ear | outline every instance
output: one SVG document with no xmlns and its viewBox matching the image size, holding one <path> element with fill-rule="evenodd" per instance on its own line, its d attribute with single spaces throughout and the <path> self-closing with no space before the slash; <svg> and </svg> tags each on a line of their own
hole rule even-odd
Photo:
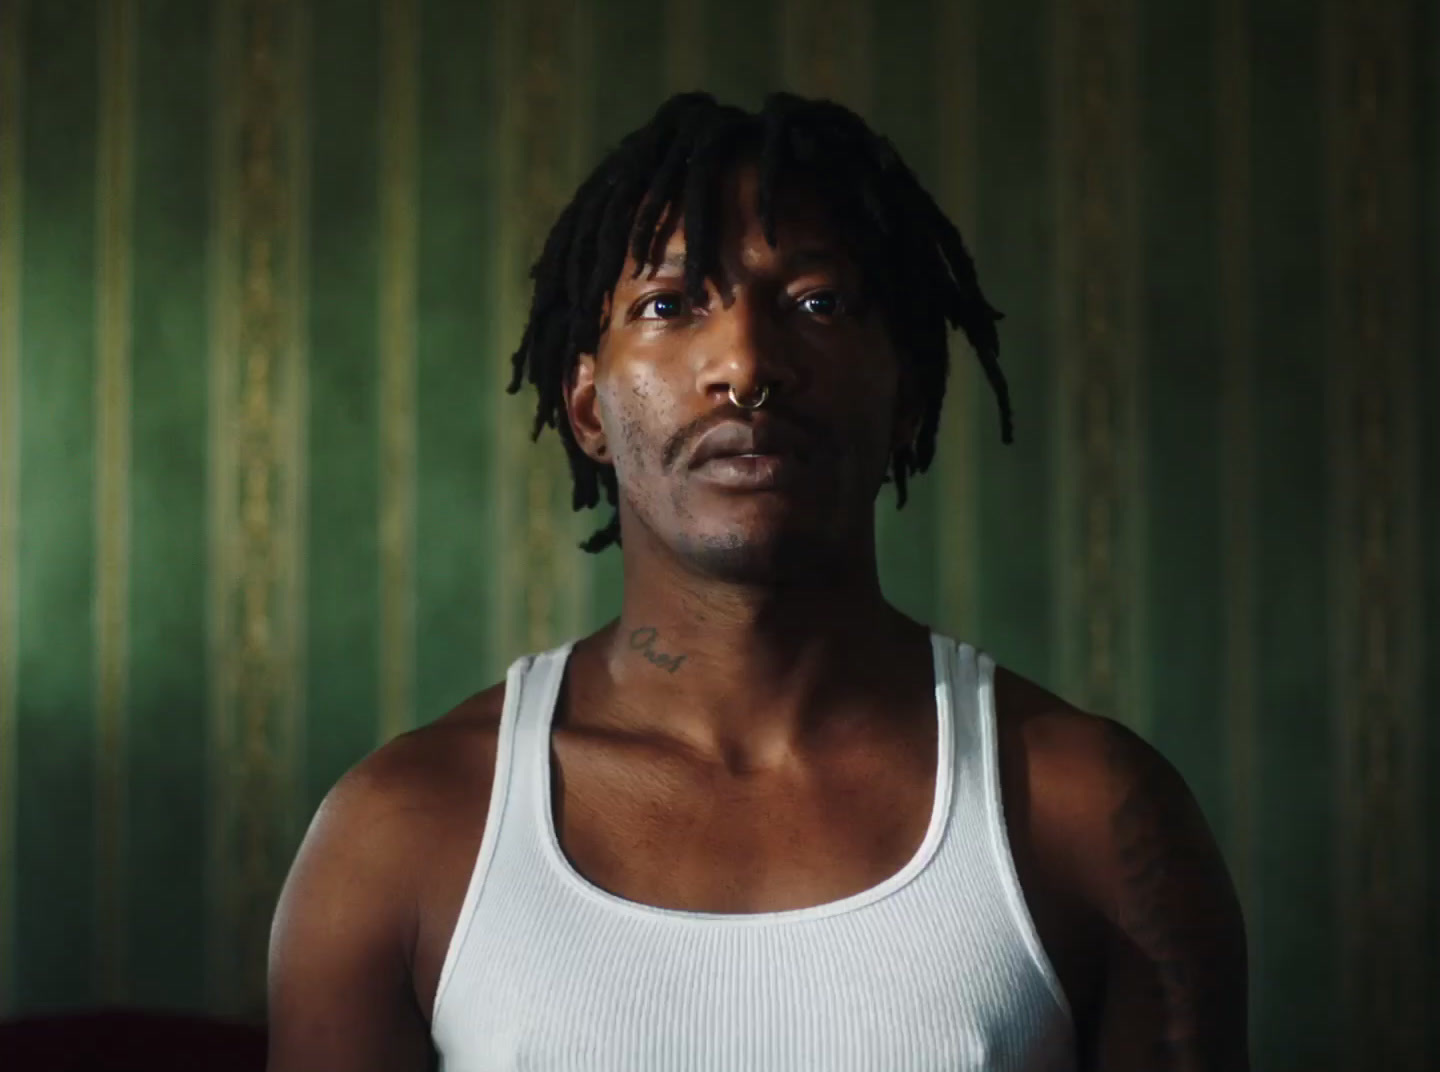
<svg viewBox="0 0 1440 1072">
<path fill-rule="evenodd" d="M 894 434 L 892 444 L 892 451 L 912 443 L 922 419 L 922 412 L 919 396 L 912 377 L 907 370 L 901 376 L 897 393 L 895 407 Z"/>
<path fill-rule="evenodd" d="M 604 430 L 600 418 L 594 375 L 595 355 L 582 353 L 578 355 L 573 373 L 563 389 L 567 413 L 576 442 L 584 453 L 599 464 L 611 464 Z"/>
</svg>

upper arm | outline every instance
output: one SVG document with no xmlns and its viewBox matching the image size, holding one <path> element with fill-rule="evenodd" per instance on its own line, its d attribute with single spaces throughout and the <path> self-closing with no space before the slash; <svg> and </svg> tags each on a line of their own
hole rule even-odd
<svg viewBox="0 0 1440 1072">
<path fill-rule="evenodd" d="M 1177 771 L 1146 742 L 1118 723 L 1105 719 L 1101 807 L 1094 812 L 1097 905 L 1104 920 L 1106 953 L 1098 1019 L 1091 1027 L 1094 1066 L 1104 1072 L 1248 1072 L 1246 939 L 1240 906 L 1223 858 L 1199 807 Z"/>
<path fill-rule="evenodd" d="M 345 776 L 327 796 L 304 839 L 280 896 L 271 935 L 268 984 L 269 1072 L 327 1069 L 336 1072 L 399 1072 L 429 1068 L 431 1053 L 428 1030 L 410 988 L 409 944 L 414 924 L 413 892 L 405 880 L 404 796 L 385 774 L 385 757 L 376 755 Z"/>
</svg>

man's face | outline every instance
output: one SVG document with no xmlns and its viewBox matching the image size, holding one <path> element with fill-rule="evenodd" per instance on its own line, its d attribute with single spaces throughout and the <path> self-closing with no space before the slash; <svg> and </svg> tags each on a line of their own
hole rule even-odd
<svg viewBox="0 0 1440 1072">
<path fill-rule="evenodd" d="M 736 168 L 722 186 L 718 281 L 706 280 L 706 301 L 697 307 L 683 293 L 683 228 L 668 241 L 663 264 L 632 278 L 636 263 L 628 256 L 606 310 L 596 354 L 581 356 L 566 399 L 576 440 L 592 459 L 616 467 L 624 541 L 652 540 L 704 575 L 739 583 L 778 583 L 820 579 L 850 565 L 873 531 L 874 502 L 893 448 L 914 434 L 913 404 L 900 415 L 901 365 L 876 309 L 862 309 L 859 271 L 816 202 L 800 189 L 777 202 L 777 248 L 770 248 L 755 210 L 755 168 Z M 780 458 L 772 481 L 744 481 L 748 463 L 695 465 L 700 437 L 724 424 L 747 424 L 762 437 L 767 423 L 793 435 L 800 455 Z M 731 386 L 742 403 L 753 401 L 764 383 L 771 388 L 763 409 L 739 409 L 728 399 Z"/>
</svg>

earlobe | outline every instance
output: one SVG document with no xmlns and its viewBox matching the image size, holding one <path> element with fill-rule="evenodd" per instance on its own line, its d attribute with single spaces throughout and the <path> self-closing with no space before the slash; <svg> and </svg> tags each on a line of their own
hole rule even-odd
<svg viewBox="0 0 1440 1072">
<path fill-rule="evenodd" d="M 600 420 L 594 377 L 594 355 L 581 353 L 577 358 L 575 369 L 564 389 L 566 409 L 577 444 L 590 457 L 598 461 L 603 460 L 607 453 L 604 430 Z"/>
<path fill-rule="evenodd" d="M 902 370 L 895 401 L 894 439 L 892 443 L 892 450 L 908 446 L 913 443 L 922 419 L 922 409 L 918 392 L 913 379 L 908 370 Z"/>
<path fill-rule="evenodd" d="M 913 403 L 902 400 L 899 406 L 894 428 L 896 434 L 891 449 L 897 449 L 911 445 L 918 430 L 921 419 Z"/>
</svg>

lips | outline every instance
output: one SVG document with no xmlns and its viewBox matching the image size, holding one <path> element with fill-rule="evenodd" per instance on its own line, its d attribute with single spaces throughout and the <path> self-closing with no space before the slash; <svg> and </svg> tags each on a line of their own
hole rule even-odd
<svg viewBox="0 0 1440 1072">
<path fill-rule="evenodd" d="M 691 454 L 690 468 L 694 469 L 713 459 L 748 454 L 790 456 L 803 460 L 805 455 L 803 438 L 788 427 L 771 421 L 748 423 L 731 420 L 718 425 L 701 437 Z"/>
</svg>

